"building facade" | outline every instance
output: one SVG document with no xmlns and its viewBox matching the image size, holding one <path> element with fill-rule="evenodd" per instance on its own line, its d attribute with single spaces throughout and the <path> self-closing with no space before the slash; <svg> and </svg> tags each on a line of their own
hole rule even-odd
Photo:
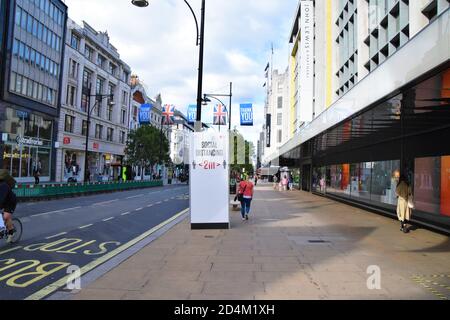
<svg viewBox="0 0 450 320">
<path fill-rule="evenodd" d="M 63 2 L 58 0 L 5 0 L 1 4 L 3 14 L 2 25 L 2 39 L 3 43 L 1 61 L 2 81 L 0 91 L 0 129 L 2 135 L 0 167 L 10 171 L 11 175 L 19 182 L 34 182 L 33 173 L 39 171 L 41 181 L 48 181 L 53 179 L 55 175 L 56 159 L 55 147 L 58 124 L 58 113 L 61 95 L 61 86 L 64 63 L 64 41 L 66 30 L 67 8 Z"/>
<path fill-rule="evenodd" d="M 73 21 L 69 19 L 67 23 L 67 29 L 65 62 L 63 71 L 62 100 L 59 125 L 57 157 L 57 181 L 85 181 L 85 161 L 86 135 L 89 130 L 88 153 L 88 174 L 90 181 L 106 181 L 119 179 L 128 132 L 131 97 L 130 77 L 131 73 L 130 67 L 122 61 L 116 48 L 110 43 L 108 34 L 104 32 L 98 32 L 85 22 L 80 26 Z M 90 115 L 90 123 L 88 123 L 88 111 Z"/>
<path fill-rule="evenodd" d="M 277 152 L 279 148 L 288 141 L 290 136 L 288 128 L 290 123 L 289 102 L 289 74 L 287 70 L 283 73 L 281 73 L 277 70 L 273 70 L 269 87 L 268 101 L 267 105 L 265 118 L 267 118 L 267 114 L 270 114 L 270 118 L 271 122 L 270 127 L 271 132 L 270 137 L 270 147 L 266 147 L 264 153 L 267 157 L 262 162 L 267 162 L 273 159 L 273 155 Z"/>
<path fill-rule="evenodd" d="M 415 205 L 413 212 L 413 221 L 441 230 L 450 231 L 450 145 L 448 141 L 450 134 L 450 18 L 449 1 L 432 0 L 417 1 L 392 0 L 388 1 L 335 1 L 332 10 L 332 33 L 333 37 L 332 56 L 332 102 L 329 106 L 326 100 L 322 107 L 323 111 L 315 115 L 313 121 L 300 127 L 295 134 L 279 151 L 280 166 L 287 166 L 299 174 L 298 188 L 354 204 L 368 207 L 395 217 L 396 198 L 395 189 L 401 174 L 407 178 L 413 190 Z M 320 19 L 316 19 L 316 29 L 320 29 Z M 329 81 L 323 81 L 327 93 Z"/>
</svg>

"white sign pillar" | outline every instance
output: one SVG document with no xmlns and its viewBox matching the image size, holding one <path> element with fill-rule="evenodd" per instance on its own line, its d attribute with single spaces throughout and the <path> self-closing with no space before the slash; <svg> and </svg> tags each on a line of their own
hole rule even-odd
<svg viewBox="0 0 450 320">
<path fill-rule="evenodd" d="M 190 201 L 191 223 L 191 229 L 228 229 L 230 225 L 229 212 L 229 133 L 206 132 L 196 132 L 191 134 L 190 155 Z"/>
</svg>

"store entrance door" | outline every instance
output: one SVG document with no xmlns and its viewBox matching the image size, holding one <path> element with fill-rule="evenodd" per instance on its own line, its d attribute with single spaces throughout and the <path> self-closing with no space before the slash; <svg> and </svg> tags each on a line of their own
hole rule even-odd
<svg viewBox="0 0 450 320">
<path fill-rule="evenodd" d="M 311 165 L 309 164 L 302 166 L 302 173 L 301 171 L 302 180 L 301 178 L 302 184 L 301 189 L 304 191 L 310 192 L 311 190 Z"/>
</svg>

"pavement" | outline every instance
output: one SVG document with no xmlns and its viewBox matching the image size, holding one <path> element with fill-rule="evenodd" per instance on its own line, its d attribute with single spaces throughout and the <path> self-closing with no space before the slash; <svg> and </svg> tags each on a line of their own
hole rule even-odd
<svg viewBox="0 0 450 320">
<path fill-rule="evenodd" d="M 281 192 L 275 191 L 268 185 L 257 185 L 250 220 L 242 223 L 239 212 L 231 211 L 231 230 L 190 230 L 189 219 L 183 221 L 102 276 L 71 294 L 69 299 L 96 300 L 101 299 L 124 300 L 137 299 L 154 300 L 161 299 L 174 300 L 265 300 L 368 299 L 411 299 L 444 300 L 450 298 L 450 242 L 448 237 L 423 229 L 417 229 L 408 234 L 400 233 L 398 221 L 304 192 L 294 191 Z"/>
</svg>

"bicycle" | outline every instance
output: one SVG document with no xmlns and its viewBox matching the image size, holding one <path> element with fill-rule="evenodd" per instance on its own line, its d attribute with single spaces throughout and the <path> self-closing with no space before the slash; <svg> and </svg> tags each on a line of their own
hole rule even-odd
<svg viewBox="0 0 450 320">
<path fill-rule="evenodd" d="M 22 236 L 23 226 L 21 221 L 17 218 L 12 218 L 13 228 L 13 236 L 11 241 L 10 244 L 14 244 L 20 241 L 20 240 Z M 9 233 L 7 230 L 2 231 L 4 232 L 0 232 L 0 240 L 5 239 L 8 237 Z"/>
</svg>

